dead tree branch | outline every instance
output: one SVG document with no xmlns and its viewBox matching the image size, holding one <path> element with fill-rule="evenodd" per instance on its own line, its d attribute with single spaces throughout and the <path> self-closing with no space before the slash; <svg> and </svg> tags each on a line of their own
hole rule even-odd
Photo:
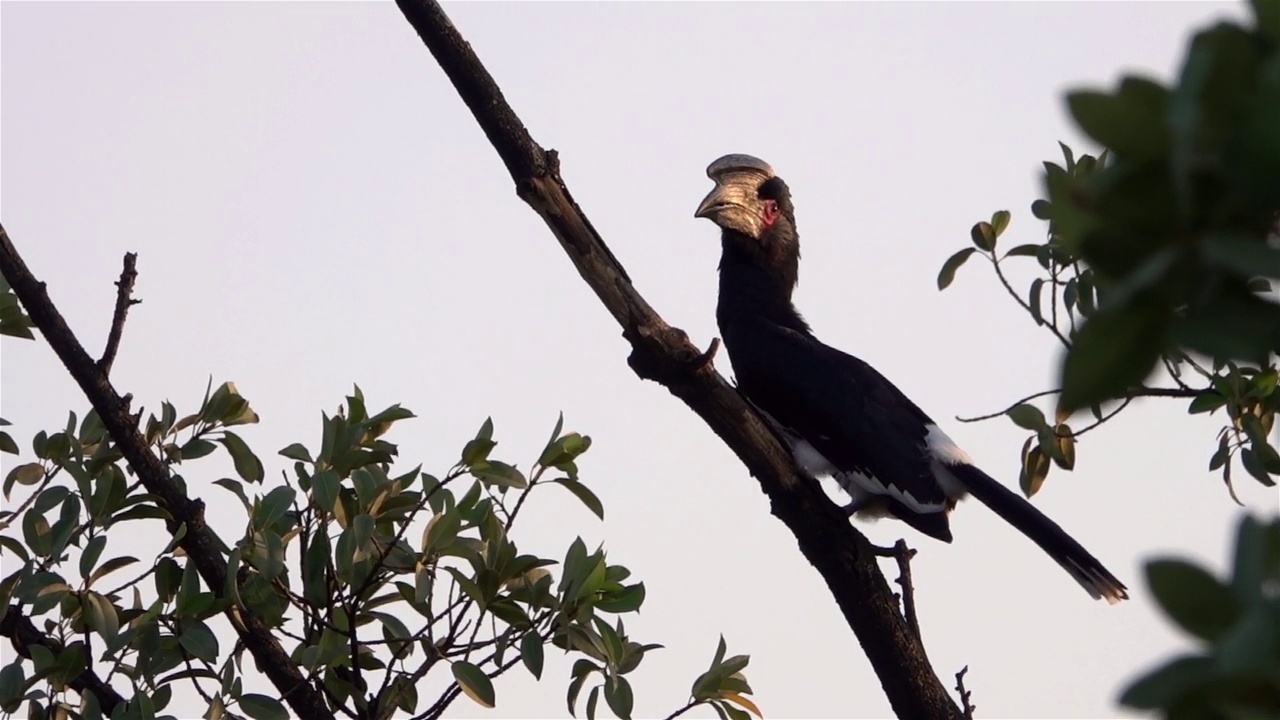
<svg viewBox="0 0 1280 720">
<path fill-rule="evenodd" d="M 223 543 L 205 523 L 203 501 L 187 497 L 171 479 L 167 469 L 138 431 L 136 420 L 129 413 L 128 404 L 116 391 L 101 368 L 89 356 L 49 297 L 45 284 L 34 277 L 11 242 L 4 228 L 0 225 L 0 270 L 37 327 L 96 410 L 108 432 L 141 482 L 170 516 L 167 526 L 170 533 L 176 533 L 184 524 L 187 531 L 180 544 L 211 591 L 221 597 L 225 592 L 227 560 L 222 553 Z M 262 620 L 246 608 L 232 608 L 227 611 L 228 619 L 256 661 L 258 667 L 274 685 L 283 701 L 300 717 L 327 720 L 335 717 L 320 692 L 308 683 L 296 664 Z"/>
<path fill-rule="evenodd" d="M 31 646 L 42 646 L 48 649 L 55 657 L 59 657 L 65 648 L 60 641 L 40 631 L 23 611 L 20 605 L 10 604 L 0 622 L 0 635 L 9 639 L 15 651 L 24 658 L 31 659 Z M 68 682 L 70 687 L 82 695 L 92 694 L 96 699 L 104 717 L 110 717 L 118 706 L 125 704 L 126 700 L 118 692 L 102 679 L 90 667 L 83 670 Z"/>
<path fill-rule="evenodd" d="M 97 364 L 104 376 L 109 376 L 112 365 L 117 354 L 129 308 L 142 300 L 132 299 L 132 291 L 137 278 L 136 262 L 137 258 L 136 253 L 126 252 L 123 259 L 123 268 L 119 279 L 116 283 L 117 294 L 112 323 L 104 352 Z"/>
<path fill-rule="evenodd" d="M 960 698 L 964 720 L 974 720 L 974 713 L 977 707 L 971 703 L 971 692 L 966 689 L 964 682 L 964 678 L 970 668 L 967 665 L 954 675 L 957 682 L 956 689 Z"/>
<path fill-rule="evenodd" d="M 914 588 L 911 575 L 910 562 L 915 555 L 917 551 L 908 547 L 904 539 L 899 539 L 894 546 L 886 548 L 875 546 L 874 550 L 878 556 L 894 558 L 899 568 L 899 576 L 895 581 L 901 588 L 902 605 L 904 618 L 915 637 L 923 649 L 923 643 L 914 598 Z"/>
<path fill-rule="evenodd" d="M 712 367 L 709 356 L 691 343 L 684 332 L 667 324 L 642 297 L 572 197 L 559 174 L 556 154 L 539 146 L 505 100 L 500 89 L 439 5 L 431 0 L 398 0 L 398 5 L 467 105 L 514 180 L 518 195 L 542 217 L 579 272 L 620 326 L 633 349 L 627 362 L 640 377 L 658 382 L 689 406 L 738 455 L 771 500 L 772 512 L 792 530 L 805 557 L 817 568 L 866 653 L 898 717 L 921 718 L 959 718 L 962 714 L 929 664 L 922 647 L 899 612 L 897 600 L 879 568 L 871 545 L 814 483 L 803 481 L 796 473 L 788 454 L 743 398 Z"/>
</svg>

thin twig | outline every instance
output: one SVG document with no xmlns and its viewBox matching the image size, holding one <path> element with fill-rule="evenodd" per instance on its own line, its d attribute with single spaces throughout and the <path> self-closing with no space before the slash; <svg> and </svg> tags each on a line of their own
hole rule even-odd
<svg viewBox="0 0 1280 720">
<path fill-rule="evenodd" d="M 112 323 L 104 352 L 97 364 L 103 375 L 109 375 L 121 341 L 124 326 L 129 308 L 142 302 L 131 297 L 137 275 L 136 265 L 137 253 L 126 252 L 123 259 L 123 267 L 119 280 L 116 281 L 117 295 Z"/>
<path fill-rule="evenodd" d="M 876 555 L 883 557 L 891 557 L 896 560 L 900 573 L 895 582 L 901 587 L 901 595 L 904 617 L 911 631 L 923 648 L 923 643 L 914 598 L 914 589 L 911 575 L 910 561 L 918 551 L 908 547 L 904 539 L 899 539 L 893 546 L 888 548 L 873 546 Z"/>
<path fill-rule="evenodd" d="M 1191 388 L 1172 388 L 1139 386 L 1128 391 L 1120 398 L 1114 398 L 1124 400 L 1126 404 L 1134 399 L 1146 397 L 1191 398 L 1214 389 L 1208 388 L 1198 390 Z M 1004 415 L 1017 406 L 1042 397 L 1061 393 L 1061 388 L 1056 388 L 1027 395 L 998 411 L 968 418 L 956 416 L 956 420 L 963 423 L 970 423 L 988 420 Z"/>
<path fill-rule="evenodd" d="M 964 684 L 964 678 L 969 669 L 967 665 L 955 674 L 957 682 L 956 689 L 959 694 L 962 712 L 965 720 L 973 720 L 976 706 L 971 703 L 971 692 L 967 690 Z"/>
<path fill-rule="evenodd" d="M 690 710 L 698 705 L 702 704 L 702 701 L 696 700 L 690 700 L 686 705 L 675 711 L 666 717 L 665 720 L 673 720 L 683 715 Z"/>
<path fill-rule="evenodd" d="M 998 278 L 1007 291 L 1024 310 L 1030 314 L 1033 311 L 1028 302 L 1018 295 L 1005 276 L 999 264 L 1000 259 L 993 254 L 988 256 L 988 258 L 992 264 Z M 1056 326 L 1047 324 L 1045 325 L 1056 338 L 1062 343 L 1064 347 L 1070 348 L 1072 343 L 1062 334 Z"/>
</svg>

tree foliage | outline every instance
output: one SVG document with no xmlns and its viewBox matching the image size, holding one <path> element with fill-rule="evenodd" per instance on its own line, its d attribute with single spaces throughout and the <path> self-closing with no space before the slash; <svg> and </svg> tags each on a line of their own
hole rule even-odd
<svg viewBox="0 0 1280 720">
<path fill-rule="evenodd" d="M 289 648 L 289 657 L 334 712 L 357 718 L 440 717 L 460 694 L 487 708 L 498 702 L 494 679 L 517 665 L 541 680 L 548 649 L 577 656 L 569 682 L 568 711 L 576 714 L 580 689 L 596 676 L 585 706 L 586 717 L 595 718 L 599 696 L 617 717 L 630 718 L 634 702 L 629 676 L 658 645 L 630 638 L 623 618 L 639 611 L 647 592 L 624 565 L 609 562 L 603 546 L 590 551 L 580 537 L 555 558 L 521 552 L 513 535 L 523 505 L 533 491 L 557 487 L 603 519 L 604 506 L 579 475 L 578 462 L 591 445 L 590 437 L 563 430 L 563 417 L 528 472 L 495 457 L 494 423 L 487 419 L 450 469 L 438 476 L 398 463 L 398 447 L 385 438 L 394 425 L 415 416 L 399 404 L 371 413 L 358 386 L 334 416 L 323 414 L 319 444 L 292 443 L 277 453 L 292 464 L 274 483 L 239 430 L 260 420 L 246 398 L 230 382 L 207 388 L 199 406 L 184 416 L 169 401 L 139 424 L 148 451 L 161 459 L 172 483 L 187 494 L 186 478 L 208 475 L 198 464 L 221 450 L 228 454 L 236 475 L 211 482 L 237 499 L 244 512 L 242 536 L 218 540 L 227 583 L 211 588 L 180 545 L 188 529 L 184 523 L 155 555 L 142 558 L 108 552 L 110 540 L 146 532 L 172 517 L 165 504 L 143 486 L 96 411 L 70 415 L 64 429 L 34 435 L 29 461 L 12 466 L 2 484 L 6 502 L 19 487 L 25 496 L 15 509 L 0 512 L 0 555 L 9 571 L 0 582 L 0 630 L 19 650 L 0 671 L 0 714 L 34 717 L 125 718 L 171 717 L 176 686 L 204 699 L 204 717 L 286 718 L 286 696 L 256 692 L 243 664 L 244 643 L 227 643 L 228 629 L 250 613 Z M 723 638 L 710 670 L 694 682 L 688 707 L 706 704 L 735 719 L 756 711 L 743 675 L 748 656 L 726 658 Z M 418 696 L 424 677 L 447 666 L 453 682 L 436 698 Z M 13 438 L 3 433 L 0 449 L 18 455 Z M 10 317 L 21 328 L 29 322 L 20 309 Z M 5 287 L 0 306 L 18 307 Z"/>
<path fill-rule="evenodd" d="M 1136 397 L 1186 398 L 1188 414 L 1222 412 L 1225 417 L 1207 466 L 1220 473 L 1234 499 L 1231 468 L 1238 466 L 1257 482 L 1273 487 L 1280 472 L 1280 455 L 1270 438 L 1280 406 L 1277 359 L 1280 348 L 1280 305 L 1270 296 L 1273 281 L 1280 278 L 1280 2 L 1253 0 L 1253 25 L 1222 22 L 1193 36 L 1178 82 L 1168 87 L 1146 78 L 1125 76 L 1113 92 L 1079 91 L 1067 95 L 1069 111 L 1083 132 L 1106 149 L 1096 157 L 1061 145 L 1063 163 L 1045 162 L 1045 196 L 1031 204 L 1031 214 L 1047 223 L 1046 241 L 997 250 L 1011 215 L 1004 210 L 973 226 L 971 244 L 945 260 L 937 281 L 944 290 L 972 255 L 988 259 L 999 282 L 1035 323 L 1050 332 L 1064 349 L 1059 388 L 1031 395 L 984 419 L 1003 415 L 1032 434 L 1022 448 L 1022 488 L 1033 495 L 1053 465 L 1072 470 L 1077 438 L 1124 410 Z M 1173 718 L 1247 718 L 1280 716 L 1280 518 L 1264 523 L 1246 515 L 1239 523 L 1233 573 L 1227 581 L 1188 561 L 1161 557 L 1146 563 L 1147 584 L 1164 614 L 1198 643 L 1198 651 L 1172 659 L 1134 681 L 1122 694 L 1120 703 Z M 1035 259 L 1034 276 L 1024 291 L 1015 290 L 1002 263 L 1017 258 Z M 1049 395 L 1060 396 L 1052 422 L 1030 401 Z M 1088 408 L 1092 422 L 1076 431 L 1068 424 L 1075 412 Z"/>
<path fill-rule="evenodd" d="M 1280 35 L 1275 2 L 1256 0 L 1253 28 L 1224 22 L 1194 35 L 1178 82 L 1171 88 L 1145 78 L 1125 77 L 1115 92 L 1079 91 L 1068 94 L 1068 109 L 1083 131 L 1106 148 L 1100 155 L 1080 154 L 1061 144 L 1063 162 L 1045 162 L 1045 196 L 1032 203 L 1031 214 L 1047 224 L 1044 241 L 1019 244 L 1002 251 L 997 244 L 1009 226 L 1010 212 L 1000 211 L 971 229 L 972 245 L 949 257 L 938 274 L 939 289 L 949 287 L 961 265 L 974 255 L 985 258 L 1014 301 L 1064 347 L 1059 387 L 1016 402 L 1002 413 L 1034 434 L 1022 448 L 1023 492 L 1034 494 L 1053 465 L 1069 471 L 1074 465 L 1076 438 L 1142 397 L 1186 398 L 1190 414 L 1222 412 L 1225 418 L 1208 463 L 1231 488 L 1233 466 L 1269 487 L 1280 473 L 1280 456 L 1270 438 L 1280 406 L 1276 352 L 1280 350 L 1280 305 L 1269 295 L 1280 274 Z M 1016 290 L 1005 270 L 1018 259 L 1035 271 L 1025 289 Z M 1060 395 L 1052 421 L 1028 401 L 1050 394 Z M 1074 430 L 1069 421 L 1086 408 L 1093 415 L 1087 426 Z M 1149 384 L 1159 367 L 1162 384 Z"/>
</svg>

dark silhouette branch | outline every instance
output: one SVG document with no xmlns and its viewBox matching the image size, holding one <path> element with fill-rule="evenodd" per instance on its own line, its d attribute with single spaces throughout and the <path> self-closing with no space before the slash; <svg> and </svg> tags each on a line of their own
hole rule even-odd
<svg viewBox="0 0 1280 720">
<path fill-rule="evenodd" d="M 621 327 L 632 348 L 628 363 L 641 378 L 658 382 L 692 409 L 738 455 L 770 499 L 772 512 L 792 530 L 804 555 L 821 574 L 877 674 L 896 715 L 913 718 L 960 718 L 960 711 L 929 664 L 923 649 L 900 613 L 897 599 L 883 576 L 870 543 L 829 500 L 818 485 L 799 478 L 789 456 L 756 413 L 710 364 L 712 352 L 701 352 L 682 331 L 667 324 L 642 297 L 573 198 L 559 175 L 557 155 L 539 146 L 502 96 L 500 89 L 438 4 L 430 0 L 397 0 L 400 9 L 445 72 L 503 162 L 515 183 L 517 194 L 542 217 L 583 278 Z"/>
<path fill-rule="evenodd" d="M 1177 387 L 1173 388 L 1140 386 L 1130 390 L 1120 397 L 1115 399 L 1123 400 L 1125 405 L 1134 399 L 1148 397 L 1181 398 L 1193 398 L 1205 392 L 1215 392 L 1211 387 L 1199 390 L 1188 387 Z M 1015 407 L 1032 400 L 1061 393 L 1061 387 L 1034 393 L 1015 401 L 1003 409 L 998 411 L 968 418 L 956 416 L 956 420 L 963 423 L 970 423 L 988 420 L 1004 415 Z"/>
<path fill-rule="evenodd" d="M 914 600 L 914 589 L 910 567 L 910 561 L 915 555 L 917 551 L 908 547 L 904 539 L 900 539 L 890 548 L 874 547 L 877 556 L 894 558 L 899 568 L 899 576 L 895 582 L 900 586 L 903 612 L 904 617 L 913 634 L 923 649 L 923 642 Z"/>
<path fill-rule="evenodd" d="M 175 534 L 185 525 L 185 534 L 179 544 L 194 563 L 210 591 L 224 597 L 227 581 L 227 560 L 223 553 L 224 542 L 205 523 L 203 501 L 189 497 L 173 482 L 165 465 L 150 449 L 138 429 L 136 419 L 130 415 L 127 401 L 119 395 L 97 363 L 88 355 L 51 300 L 44 284 L 34 277 L 11 242 L 4 228 L 0 225 L 0 270 L 42 334 L 96 410 L 108 432 L 143 485 L 170 517 L 166 524 L 169 532 Z M 245 607 L 233 607 L 227 610 L 228 619 L 262 671 L 297 716 L 318 720 L 335 718 L 322 694 L 308 683 L 297 666 L 260 617 Z"/>
<path fill-rule="evenodd" d="M 30 648 L 34 646 L 42 646 L 48 649 L 55 657 L 59 657 L 65 648 L 62 642 L 40 631 L 18 604 L 10 604 L 0 621 L 0 635 L 9 639 L 15 651 L 24 658 L 32 659 Z M 117 707 L 126 703 L 126 699 L 107 683 L 99 677 L 91 667 L 87 667 L 69 681 L 68 685 L 82 695 L 91 694 L 95 696 L 104 717 L 111 716 Z"/>
<path fill-rule="evenodd" d="M 972 692 L 967 690 L 964 684 L 964 678 L 970 668 L 966 664 L 955 676 L 957 682 L 956 689 L 960 698 L 962 709 L 963 718 L 966 720 L 973 720 L 976 706 L 971 703 Z"/>
<path fill-rule="evenodd" d="M 97 364 L 104 376 L 109 376 L 112 365 L 117 354 L 129 308 L 142 302 L 132 298 L 132 292 L 137 276 L 136 263 L 137 257 L 136 253 L 126 252 L 123 259 L 123 267 L 119 280 L 115 283 L 117 287 L 117 294 L 112 323 L 104 352 Z"/>
</svg>

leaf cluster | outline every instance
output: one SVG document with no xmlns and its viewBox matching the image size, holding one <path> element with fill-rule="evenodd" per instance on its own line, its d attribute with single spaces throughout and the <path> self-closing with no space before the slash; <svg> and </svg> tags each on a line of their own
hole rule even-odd
<svg viewBox="0 0 1280 720">
<path fill-rule="evenodd" d="M 564 430 L 562 417 L 529 472 L 494 457 L 494 423 L 487 419 L 446 474 L 394 470 L 399 448 L 384 437 L 394 424 L 415 416 L 399 404 L 371 413 L 358 386 L 334 416 L 324 415 L 318 449 L 294 442 L 278 453 L 293 463 L 278 485 L 266 487 L 263 463 L 232 427 L 258 422 L 258 416 L 232 383 L 209 386 L 197 412 L 181 417 L 168 401 L 142 425 L 151 450 L 177 472 L 223 448 L 237 474 L 213 483 L 237 497 L 245 513 L 244 534 L 225 543 L 226 587 L 209 587 L 178 545 L 186 529 L 182 525 L 148 566 L 112 588 L 104 580 L 141 560 L 105 553 L 109 539 L 149 522 L 172 519 L 130 474 L 120 452 L 93 411 L 79 422 L 73 413 L 62 432 L 38 433 L 31 444 L 36 460 L 14 467 L 3 482 L 6 498 L 18 485 L 31 490 L 17 509 L 0 512 L 0 531 L 21 519 L 22 538 L 0 533 L 0 552 L 21 566 L 0 580 L 0 621 L 7 612 L 38 618 L 49 643 L 34 645 L 0 669 L 0 711 L 7 717 L 25 706 L 29 717 L 154 718 L 171 708 L 175 684 L 190 685 L 206 703 L 204 717 L 286 718 L 280 698 L 249 691 L 243 669 L 244 646 L 224 647 L 219 625 L 251 612 L 290 648 L 290 657 L 335 710 L 357 718 L 439 717 L 460 694 L 488 708 L 497 702 L 493 679 L 518 664 L 540 680 L 547 646 L 580 656 L 570 680 L 570 710 L 589 673 L 600 673 L 605 683 L 591 691 L 587 714 L 593 718 L 600 690 L 616 716 L 630 718 L 634 699 L 627 677 L 657 645 L 637 643 L 626 634 L 622 616 L 640 611 L 646 590 L 623 565 L 610 564 L 602 547 L 590 553 L 580 538 L 558 560 L 520 551 L 511 533 L 527 497 L 538 487 L 559 486 L 602 519 L 604 506 L 579 476 L 578 461 L 591 445 L 590 437 Z M 70 693 L 86 671 L 127 684 L 128 701 L 104 709 L 93 692 Z M 447 665 L 453 681 L 438 699 L 419 698 L 419 687 L 432 669 Z"/>
<path fill-rule="evenodd" d="M 1247 516 L 1238 525 L 1232 577 L 1222 580 L 1194 563 L 1173 559 L 1157 559 L 1146 564 L 1147 586 L 1168 618 L 1197 642 L 1199 651 L 1174 658 L 1131 683 L 1122 693 L 1121 703 L 1136 709 L 1158 711 L 1165 718 L 1259 718 L 1280 716 L 1280 518 L 1265 524 Z"/>
</svg>

